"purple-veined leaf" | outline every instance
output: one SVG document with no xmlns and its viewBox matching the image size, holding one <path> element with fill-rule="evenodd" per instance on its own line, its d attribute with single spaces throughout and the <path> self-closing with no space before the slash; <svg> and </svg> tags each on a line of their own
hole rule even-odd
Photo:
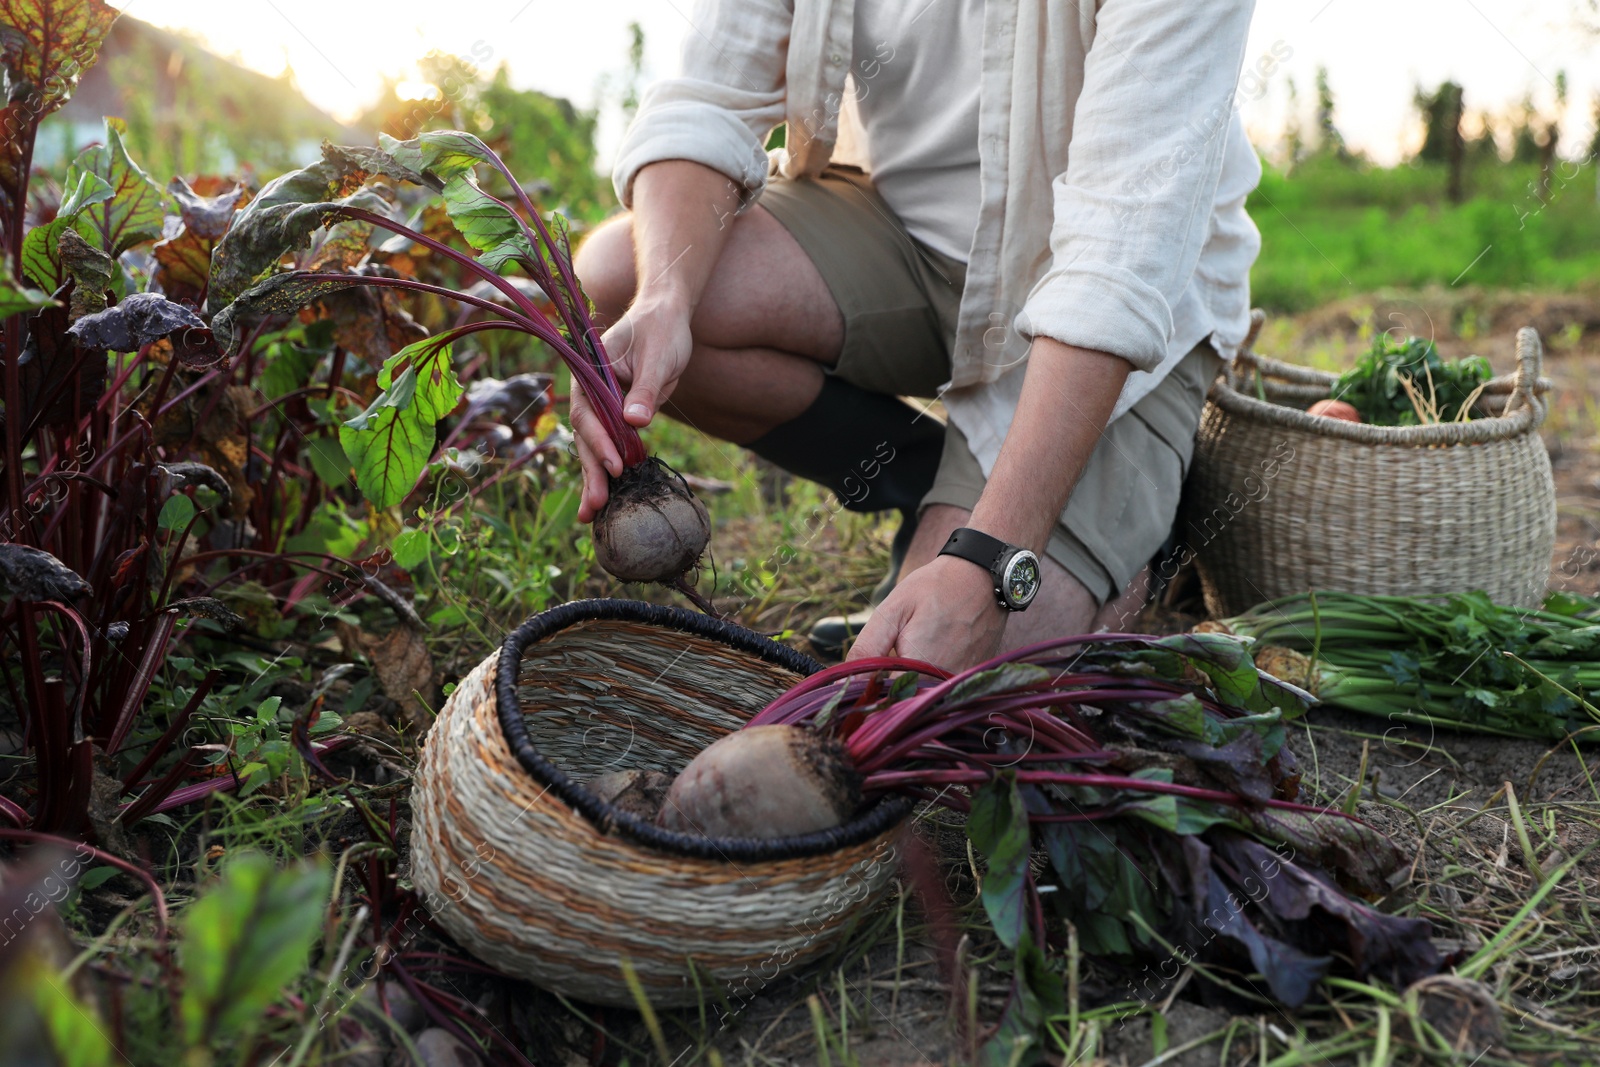
<svg viewBox="0 0 1600 1067">
<path fill-rule="evenodd" d="M 388 211 L 388 203 L 375 192 L 364 190 L 330 201 L 261 205 L 266 195 L 266 190 L 238 214 L 229 232 L 214 249 L 207 306 L 214 313 L 219 312 L 273 268 L 289 252 L 306 244 L 315 230 L 342 219 L 341 210 L 357 207 L 381 215 Z"/>
<path fill-rule="evenodd" d="M 407 347 L 386 361 L 378 376 L 379 394 L 364 412 L 348 421 L 340 428 L 340 443 L 355 468 L 357 484 L 364 496 L 377 508 L 390 507 L 404 499 L 422 475 L 435 446 L 435 424 L 454 409 L 464 392 L 452 364 L 453 347 L 446 338 L 430 338 Z"/>
<path fill-rule="evenodd" d="M 0 320 L 25 312 L 46 308 L 56 305 L 56 300 L 43 291 L 31 288 L 21 283 L 11 273 L 8 260 L 0 264 Z"/>
<path fill-rule="evenodd" d="M 403 142 L 380 134 L 380 144 L 397 162 L 415 171 L 422 171 L 438 179 L 448 215 L 460 233 L 479 254 L 479 263 L 499 272 L 509 263 L 522 263 L 532 271 L 541 260 L 529 230 L 508 205 L 479 188 L 473 170 L 479 163 L 494 166 L 498 159 L 478 137 L 461 131 L 434 131 Z"/>
<path fill-rule="evenodd" d="M 410 140 L 400 141 L 384 133 L 379 134 L 379 147 L 398 165 L 414 173 L 430 175 L 435 179 L 434 187 L 438 188 L 454 178 L 471 174 L 478 164 L 492 164 L 493 153 L 478 137 L 465 131 L 427 131 Z"/>
<path fill-rule="evenodd" d="M 271 276 L 253 286 L 215 313 L 211 322 L 212 332 L 222 350 L 232 355 L 242 338 L 242 326 L 246 320 L 265 315 L 293 313 L 320 297 L 365 284 L 360 276 L 311 275 L 301 272 L 290 272 Z"/>
<path fill-rule="evenodd" d="M 205 196 L 198 193 L 181 177 L 174 177 L 167 187 L 167 193 L 178 206 L 185 230 L 196 236 L 210 240 L 219 239 L 225 235 L 231 224 L 235 211 L 247 194 L 242 186 L 236 184 L 213 196 Z"/>
<path fill-rule="evenodd" d="M 209 281 L 212 251 L 227 231 L 237 208 L 248 197 L 244 189 L 237 184 L 212 197 L 199 194 L 180 176 L 168 183 L 167 193 L 179 206 L 182 222 L 178 231 L 155 244 L 151 252 L 157 263 L 155 281 L 169 298 L 198 306 L 204 301 Z"/>
<path fill-rule="evenodd" d="M 93 172 L 75 171 L 68 178 L 65 194 L 54 219 L 29 231 L 23 241 L 20 263 L 23 273 L 36 284 L 53 291 L 65 283 L 70 276 L 60 259 L 60 239 L 63 233 L 75 229 L 80 216 L 90 207 L 111 199 L 115 191 L 105 180 Z"/>
<path fill-rule="evenodd" d="M 7 132 L 0 140 L 0 191 L 11 204 L 21 201 L 27 182 L 23 154 L 38 122 L 68 101 L 84 70 L 94 64 L 101 46 L 119 12 L 100 0 L 0 0 L 0 67 L 4 68 L 9 93 L 4 108 L 0 110 L 0 127 Z"/>
<path fill-rule="evenodd" d="M 1196 941 L 1210 932 L 1224 941 L 1231 941 L 1245 952 L 1254 968 L 1262 974 L 1274 998 L 1291 1007 L 1298 1007 L 1307 1000 L 1315 984 L 1326 975 L 1333 961 L 1330 956 L 1309 954 L 1292 944 L 1269 935 L 1259 929 L 1252 909 L 1246 901 L 1253 900 L 1253 894 L 1241 899 L 1216 872 L 1210 845 L 1197 836 L 1182 838 L 1183 848 L 1196 884 L 1204 894 L 1203 900 L 1197 900 L 1203 929 L 1193 931 Z M 1285 897 L 1288 892 L 1275 880 L 1262 892 L 1262 899 L 1271 902 L 1274 891 Z M 1267 848 L 1261 846 L 1280 871 L 1288 870 Z"/>
<path fill-rule="evenodd" d="M 1349 960 L 1358 974 L 1383 976 L 1399 988 L 1438 970 L 1442 962 L 1430 939 L 1431 929 L 1428 920 L 1385 914 L 1342 893 L 1331 879 L 1242 834 L 1218 831 L 1209 838 L 1216 854 L 1227 863 L 1235 897 L 1243 892 L 1276 929 L 1288 929 L 1294 924 L 1308 923 L 1317 929 L 1315 938 Z M 1255 960 L 1280 1000 L 1294 1008 L 1304 1001 L 1288 995 L 1298 989 L 1298 976 L 1291 974 L 1282 979 L 1286 987 L 1281 991 L 1273 969 L 1284 963 L 1286 946 L 1281 943 L 1265 960 Z"/>
<path fill-rule="evenodd" d="M 0 0 L 0 24 L 6 28 L 0 35 L 0 60 L 13 87 L 22 86 L 35 98 L 29 101 L 37 117 L 44 117 L 67 101 L 84 71 L 95 62 L 99 48 L 120 12 L 99 0 Z"/>
<path fill-rule="evenodd" d="M 122 139 L 126 127 L 122 120 L 107 118 L 103 143 L 86 148 L 74 162 L 68 176 L 69 183 L 75 173 L 93 173 L 112 189 L 111 197 L 86 206 L 75 222 L 76 230 L 114 259 L 131 247 L 162 237 L 165 194 L 131 158 Z"/>
<path fill-rule="evenodd" d="M 388 218 L 390 203 L 377 192 L 362 187 L 372 177 L 421 182 L 425 179 L 400 165 L 377 149 L 336 146 L 324 143 L 322 160 L 274 179 L 232 217 L 231 225 L 213 252 L 207 307 L 216 314 L 277 265 L 286 254 L 307 244 L 315 230 L 340 219 L 340 208 L 360 208 Z"/>
</svg>

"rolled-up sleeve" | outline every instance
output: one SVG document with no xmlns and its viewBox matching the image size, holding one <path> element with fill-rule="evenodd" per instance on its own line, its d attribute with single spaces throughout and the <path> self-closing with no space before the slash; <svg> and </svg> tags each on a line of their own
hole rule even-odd
<svg viewBox="0 0 1600 1067">
<path fill-rule="evenodd" d="M 1207 0 L 1206 4 L 1166 0 L 1107 0 L 1097 14 L 1095 35 L 1086 59 L 1084 84 L 1075 109 L 1067 169 L 1053 180 L 1052 263 L 1026 300 L 1021 323 L 1028 334 L 1118 355 L 1140 370 L 1154 369 L 1168 354 L 1175 306 L 1190 283 L 1209 233 L 1254 0 Z"/>
<path fill-rule="evenodd" d="M 620 147 L 613 170 L 613 182 L 620 203 L 631 208 L 633 182 L 640 168 L 669 158 L 695 161 L 722 173 L 739 186 L 743 204 L 758 197 L 767 179 L 768 159 L 763 145 L 770 130 L 784 120 L 784 70 L 793 11 L 792 0 L 700 0 L 693 10 L 682 51 L 680 75 L 655 83 L 646 93 Z"/>
</svg>

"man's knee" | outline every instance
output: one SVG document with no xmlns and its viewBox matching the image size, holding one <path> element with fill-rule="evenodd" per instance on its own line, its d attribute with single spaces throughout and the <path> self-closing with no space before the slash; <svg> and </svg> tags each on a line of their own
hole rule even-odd
<svg viewBox="0 0 1600 1067">
<path fill-rule="evenodd" d="M 631 214 L 622 214 L 601 225 L 584 240 L 575 255 L 574 264 L 578 279 L 597 312 L 598 324 L 604 329 L 620 318 L 632 301 L 636 287 Z"/>
</svg>

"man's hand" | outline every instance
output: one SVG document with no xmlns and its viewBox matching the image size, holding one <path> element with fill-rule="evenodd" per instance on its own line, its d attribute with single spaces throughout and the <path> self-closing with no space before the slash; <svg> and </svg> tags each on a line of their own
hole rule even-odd
<svg viewBox="0 0 1600 1067">
<path fill-rule="evenodd" d="M 740 188 L 715 170 L 687 160 L 665 160 L 644 167 L 634 178 L 631 229 L 635 263 L 636 293 L 628 310 L 601 338 L 620 384 L 628 390 L 623 402 L 625 422 L 638 429 L 648 425 L 672 392 L 688 364 L 692 349 L 690 322 L 729 233 L 727 221 L 739 211 Z M 575 383 L 571 403 L 571 419 L 584 474 L 584 488 L 578 519 L 589 523 L 608 498 L 609 480 L 623 471 L 619 453 Z"/>
<path fill-rule="evenodd" d="M 624 421 L 639 429 L 649 424 L 663 403 L 669 398 L 689 362 L 692 346 L 690 327 L 691 308 L 685 302 L 643 295 L 601 339 L 619 383 L 628 390 L 623 403 Z M 583 494 L 578 517 L 581 522 L 590 522 L 608 498 L 609 480 L 623 471 L 618 449 L 595 414 L 588 399 L 574 381 L 571 403 L 571 419 L 584 476 Z"/>
<path fill-rule="evenodd" d="M 923 660 L 956 672 L 983 662 L 999 653 L 1009 612 L 998 605 L 992 576 L 969 561 L 951 556 L 940 556 L 907 575 L 876 610 L 848 653 L 848 660 L 893 654 Z"/>
<path fill-rule="evenodd" d="M 1132 366 L 1119 357 L 1038 337 L 1033 342 L 1020 402 L 997 461 L 977 505 L 964 524 L 1011 544 L 1043 551 L 1059 515 L 1097 443 Z M 907 574 L 891 595 L 878 607 L 851 650 L 850 658 L 898 653 L 958 671 L 985 661 L 1000 651 L 1010 613 L 997 604 L 992 576 L 965 559 L 938 556 Z"/>
</svg>

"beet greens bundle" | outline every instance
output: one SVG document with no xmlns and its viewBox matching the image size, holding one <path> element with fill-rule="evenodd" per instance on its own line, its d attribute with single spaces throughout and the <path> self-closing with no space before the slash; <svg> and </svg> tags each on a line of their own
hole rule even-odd
<svg viewBox="0 0 1600 1067">
<path fill-rule="evenodd" d="M 755 818 L 806 819 L 809 805 L 820 817 L 780 831 L 802 832 L 888 792 L 908 794 L 967 813 L 969 840 L 988 862 L 980 896 L 996 933 L 1016 955 L 1016 991 L 1001 1034 L 1034 1031 L 1060 987 L 1043 954 L 1061 931 L 1046 919 L 1046 905 L 1074 925 L 1084 951 L 1128 964 L 1174 962 L 1272 1001 L 1296 1007 L 1307 1000 L 1320 979 L 1334 971 L 1406 984 L 1439 968 L 1426 920 L 1387 915 L 1360 899 L 1386 896 L 1406 861 L 1383 834 L 1343 812 L 1297 802 L 1300 777 L 1284 728 L 1312 702 L 1310 695 L 1255 669 L 1245 642 L 1217 633 L 1165 637 L 1101 634 L 1048 641 L 954 675 L 912 660 L 876 659 L 844 663 L 810 676 L 755 716 L 746 728 L 717 742 L 678 777 L 661 810 L 663 824 L 713 834 L 747 833 L 744 798 L 783 796 Z M 823 799 L 810 806 L 804 789 L 781 794 L 769 738 L 794 730 L 787 760 Z M 741 746 L 768 750 L 749 760 L 737 759 Z"/>
<path fill-rule="evenodd" d="M 457 131 L 436 131 L 403 142 L 382 136 L 381 148 L 322 145 L 322 160 L 269 182 L 237 215 L 212 256 L 208 304 L 214 336 L 228 355 L 240 348 L 247 321 L 290 312 L 356 288 L 396 289 L 456 302 L 470 315 L 487 315 L 407 345 L 384 362 L 377 379 L 380 391 L 364 412 L 347 421 L 339 434 L 364 496 L 379 508 L 397 504 L 412 491 L 436 445 L 435 425 L 456 407 L 464 392 L 454 367 L 454 343 L 482 331 L 520 334 L 544 344 L 564 362 L 625 465 L 594 525 L 597 560 L 613 575 L 625 581 L 654 581 L 682 585 L 682 576 L 697 563 L 709 539 L 709 517 L 684 480 L 648 454 L 637 432 L 623 417 L 623 392 L 575 273 L 567 229 L 559 213 L 544 217 L 499 156 L 474 135 Z M 373 230 L 382 230 L 454 265 L 473 284 L 458 290 L 399 275 L 368 255 Z M 396 185 L 417 186 L 438 196 L 464 250 L 431 231 L 421 218 L 401 220 Z M 513 201 L 503 200 L 480 185 L 479 170 L 509 187 Z M 548 306 L 506 276 L 514 270 L 527 275 Z M 301 269 L 279 270 L 286 255 L 312 249 Z"/>
<path fill-rule="evenodd" d="M 1203 624 L 1206 628 L 1255 640 L 1256 658 L 1276 673 L 1310 689 L 1324 703 L 1355 712 L 1419 725 L 1560 742 L 1571 736 L 1592 742 L 1600 715 L 1600 600 L 1559 592 L 1550 594 L 1541 610 L 1497 604 L 1481 592 L 1428 596 L 1380 596 L 1321 591 L 1263 603 L 1236 617 Z"/>
</svg>

